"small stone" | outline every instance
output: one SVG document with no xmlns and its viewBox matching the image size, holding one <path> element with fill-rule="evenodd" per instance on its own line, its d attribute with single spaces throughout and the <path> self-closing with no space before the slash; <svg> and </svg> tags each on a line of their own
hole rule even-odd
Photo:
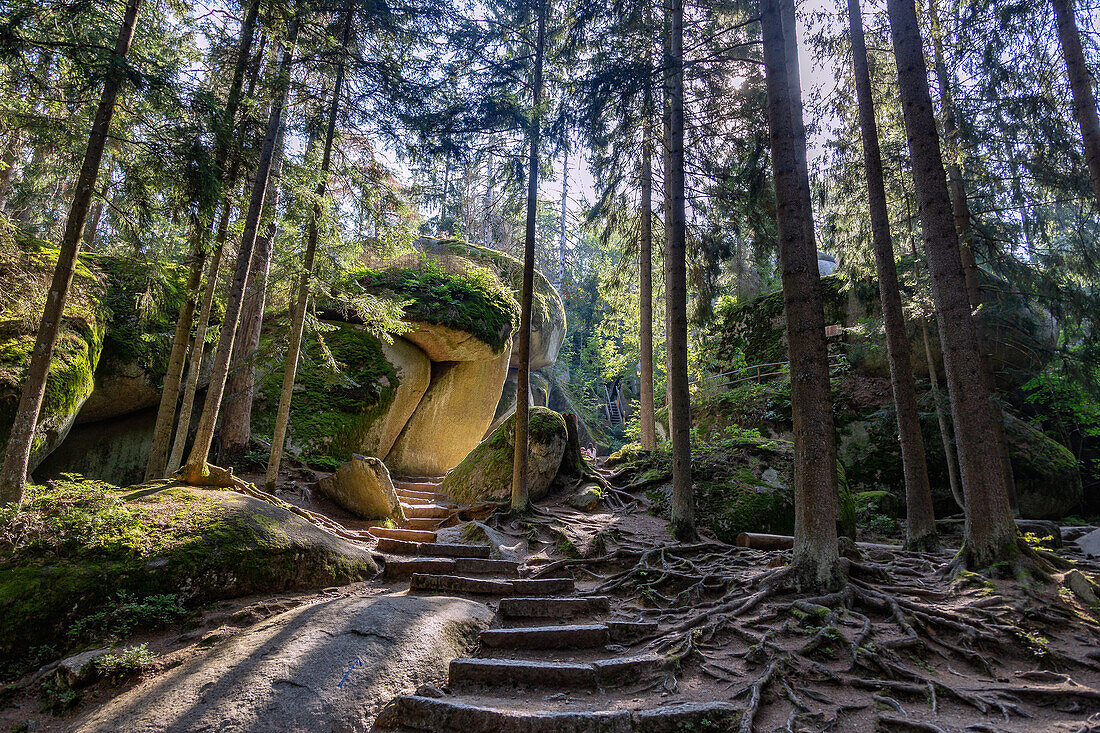
<svg viewBox="0 0 1100 733">
<path fill-rule="evenodd" d="M 442 698 L 446 695 L 439 687 L 429 684 L 423 684 L 416 689 L 416 695 L 424 697 L 434 698 L 437 699 Z"/>
<path fill-rule="evenodd" d="M 1067 587 L 1088 607 L 1093 608 L 1100 606 L 1100 601 L 1096 594 L 1096 587 L 1085 575 L 1078 570 L 1072 570 L 1064 576 L 1063 583 Z"/>
<path fill-rule="evenodd" d="M 99 671 L 96 665 L 97 661 L 109 652 L 109 648 L 99 648 L 79 653 L 62 660 L 57 667 L 57 675 L 61 682 L 70 689 L 77 689 L 93 682 L 99 675 Z"/>
<path fill-rule="evenodd" d="M 582 511 L 589 512 L 596 510 L 602 498 L 602 494 L 599 487 L 595 485 L 590 485 L 583 488 L 568 499 L 567 503 L 571 506 Z"/>
</svg>

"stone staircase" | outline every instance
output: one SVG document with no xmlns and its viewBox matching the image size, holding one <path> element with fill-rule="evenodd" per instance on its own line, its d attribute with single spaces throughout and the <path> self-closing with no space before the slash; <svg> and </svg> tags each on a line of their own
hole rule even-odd
<svg viewBox="0 0 1100 733">
<path fill-rule="evenodd" d="M 457 521 L 458 508 L 439 492 L 437 483 L 425 479 L 394 482 L 409 524 L 399 529 L 371 528 L 386 559 L 386 578 L 409 580 L 410 593 L 437 593 L 474 597 L 497 607 L 494 627 L 481 632 L 476 656 L 450 661 L 447 696 L 437 691 L 397 697 L 379 715 L 374 730 L 389 733 L 668 733 L 679 731 L 733 731 L 740 709 L 729 703 L 697 702 L 639 707 L 639 702 L 653 696 L 646 693 L 669 672 L 666 660 L 649 654 L 629 652 L 628 647 L 657 632 L 657 624 L 617 619 L 610 598 L 579 593 L 572 577 L 526 579 L 518 562 L 490 558 L 489 546 L 437 543 L 437 530 Z"/>
</svg>

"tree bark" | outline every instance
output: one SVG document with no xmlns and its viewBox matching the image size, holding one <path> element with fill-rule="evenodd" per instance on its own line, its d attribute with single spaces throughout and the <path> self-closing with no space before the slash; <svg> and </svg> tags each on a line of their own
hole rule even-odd
<svg viewBox="0 0 1100 733">
<path fill-rule="evenodd" d="M 941 403 L 939 383 L 936 366 L 932 355 L 927 325 L 922 318 L 921 327 L 926 361 L 930 380 L 931 392 L 935 405 L 935 410 L 947 467 L 949 482 L 949 486 L 953 499 L 960 510 L 965 510 L 965 503 L 959 483 L 956 456 L 952 444 L 952 435 L 950 426 Z"/>
<path fill-rule="evenodd" d="M 793 4 L 793 0 L 762 0 L 761 15 L 773 175 L 776 194 L 778 236 L 790 363 L 794 436 L 795 541 L 789 576 L 797 587 L 830 588 L 841 582 L 837 532 L 837 471 L 827 346 L 808 185 L 808 174 L 801 170 L 806 161 L 804 128 L 795 121 L 802 115 L 797 68 L 791 69 L 791 48 L 796 42 L 792 8 L 784 9 L 782 4 Z"/>
<path fill-rule="evenodd" d="M 129 52 L 142 0 L 129 0 L 114 50 L 115 62 L 105 84 L 93 121 L 86 150 L 59 250 L 59 255 L 11 430 L 0 473 L 0 505 L 20 504 L 32 451 L 35 430 L 45 391 L 50 364 L 69 289 L 73 278 L 81 241 L 117 98 L 125 78 L 122 62 Z"/>
<path fill-rule="evenodd" d="M 923 439 L 920 426 L 919 413 L 894 255 L 866 47 L 859 0 L 848 0 L 854 74 L 868 192 L 870 219 L 895 404 L 906 489 L 907 531 L 906 545 L 909 549 L 933 551 L 939 549 Z"/>
<path fill-rule="evenodd" d="M 669 129 L 667 166 L 665 183 L 668 190 L 670 231 L 666 246 L 666 346 L 668 353 L 668 374 L 669 412 L 673 481 L 671 504 L 670 530 L 675 538 L 682 541 L 690 541 L 696 538 L 691 459 L 690 431 L 691 423 L 687 355 L 686 212 L 684 166 L 684 112 L 683 0 L 672 0 L 669 24 L 669 57 L 666 61 L 666 91 L 669 101 Z"/>
<path fill-rule="evenodd" d="M 268 181 L 275 153 L 276 139 L 281 128 L 289 84 L 290 69 L 299 27 L 299 19 L 296 15 L 291 22 L 290 31 L 283 47 L 264 143 L 257 167 L 249 208 L 246 217 L 224 319 L 220 330 L 218 347 L 213 370 L 195 440 L 183 471 L 184 478 L 190 483 L 203 483 L 210 474 L 207 458 L 212 442 L 222 399 L 242 303 L 245 293 L 258 226 L 264 203 Z"/>
<path fill-rule="evenodd" d="M 652 93 L 650 81 L 647 77 L 643 108 L 643 127 L 640 174 L 639 281 L 639 302 L 640 378 L 639 393 L 640 441 L 643 447 L 653 449 L 657 447 L 655 421 L 653 351 L 652 238 L 652 173 L 651 154 L 653 142 L 652 137 Z"/>
<path fill-rule="evenodd" d="M 321 175 L 315 189 L 315 200 L 309 226 L 303 268 L 296 289 L 296 299 L 293 309 L 284 376 L 273 434 L 271 451 L 265 477 L 265 486 L 268 491 L 274 490 L 289 423 L 290 410 L 297 365 L 299 359 L 312 272 L 318 240 L 318 222 L 322 214 L 322 203 L 326 192 L 341 93 L 345 77 L 346 57 L 341 55 L 337 70 L 332 99 L 329 110 L 322 158 Z M 349 45 L 352 26 L 353 13 L 350 8 L 344 18 L 342 48 L 345 55 Z"/>
<path fill-rule="evenodd" d="M 563 148 L 563 163 L 561 205 L 561 218 L 558 257 L 558 290 L 562 289 L 565 279 L 566 257 L 566 240 L 568 205 L 568 178 L 569 144 L 568 133 L 566 133 Z"/>
<path fill-rule="evenodd" d="M 18 167 L 22 145 L 22 137 L 21 130 L 15 129 L 8 137 L 3 159 L 4 168 L 0 172 L 0 214 L 6 207 Z"/>
<path fill-rule="evenodd" d="M 937 0 L 929 0 L 929 15 L 935 67 L 941 101 L 945 149 L 947 153 L 946 169 L 953 216 L 960 243 L 960 253 L 969 303 L 973 314 L 977 314 L 982 304 L 980 278 L 975 253 L 975 237 L 966 189 L 959 160 L 959 135 L 958 118 L 944 56 Z M 1004 421 L 999 404 L 994 402 L 995 417 L 995 440 L 992 447 L 997 452 L 1008 482 L 1008 499 L 1013 513 L 1017 513 L 1015 483 L 1003 427 Z M 996 390 L 991 360 L 990 338 L 980 318 L 975 318 L 974 323 L 979 349 L 982 356 L 983 377 L 991 394 Z"/>
<path fill-rule="evenodd" d="M 1066 65 L 1074 104 L 1074 109 L 1082 134 L 1086 157 L 1096 203 L 1100 208 L 1100 125 L 1094 93 L 1092 86 L 1093 82 L 1086 63 L 1074 11 L 1073 0 L 1052 0 L 1059 40 Z"/>
<path fill-rule="evenodd" d="M 94 247 L 100 223 L 105 206 L 109 189 L 110 175 L 108 175 L 108 179 L 102 185 L 94 208 L 91 214 L 91 218 L 87 225 L 86 231 L 84 237 L 86 249 L 92 250 Z"/>
<path fill-rule="evenodd" d="M 519 350 L 517 376 L 517 401 L 515 427 L 515 445 L 511 501 L 511 509 L 515 512 L 525 512 L 530 506 L 528 487 L 529 409 L 530 334 L 531 330 L 538 182 L 538 149 L 541 119 L 539 110 L 542 98 L 546 11 L 547 0 L 534 0 L 537 17 L 537 33 L 533 79 L 533 109 L 529 139 L 529 156 L 523 276 L 521 298 L 521 320 L 519 328 Z"/>
<path fill-rule="evenodd" d="M 926 253 L 931 275 L 946 376 L 955 427 L 961 476 L 967 509 L 966 534 L 960 557 L 968 566 L 982 568 L 998 561 L 1018 559 L 1017 533 L 1008 502 L 1008 479 L 997 451 L 988 449 L 996 441 L 995 416 L 970 307 L 953 216 L 929 89 L 924 53 L 915 8 L 911 0 L 887 0 L 890 28 L 899 77 L 899 87 Z"/>
</svg>

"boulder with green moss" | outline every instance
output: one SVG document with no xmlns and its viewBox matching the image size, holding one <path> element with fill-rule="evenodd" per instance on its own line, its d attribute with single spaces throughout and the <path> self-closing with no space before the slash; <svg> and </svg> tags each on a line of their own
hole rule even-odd
<svg viewBox="0 0 1100 733">
<path fill-rule="evenodd" d="M 389 473 L 385 465 L 377 458 L 359 455 L 353 455 L 351 460 L 344 464 L 334 473 L 318 480 L 317 488 L 321 493 L 362 519 L 392 519 L 400 524 L 406 520 Z"/>
<path fill-rule="evenodd" d="M 738 431 L 737 435 L 707 443 L 697 443 L 692 446 L 692 474 L 695 496 L 697 522 L 723 541 L 732 543 L 741 532 L 757 532 L 791 535 L 794 528 L 793 445 L 787 441 L 766 439 L 752 431 Z M 648 451 L 637 444 L 631 444 L 609 457 L 609 465 L 621 469 L 636 487 L 651 487 L 648 493 L 655 512 L 668 516 L 671 493 L 671 453 L 667 446 Z M 843 535 L 854 536 L 855 514 L 852 497 L 842 468 L 838 465 L 838 529 Z"/>
<path fill-rule="evenodd" d="M 534 274 L 533 290 L 530 368 L 534 370 L 544 368 L 555 363 L 566 333 L 567 323 L 564 305 L 560 296 L 545 275 L 536 270 Z M 420 243 L 426 251 L 460 257 L 491 269 L 508 285 L 518 302 L 521 293 L 523 273 L 523 262 L 500 251 L 456 239 L 433 239 L 423 238 Z M 518 354 L 514 353 L 510 367 L 518 368 Z"/>
<path fill-rule="evenodd" d="M 482 500 L 506 500 L 511 496 L 512 474 L 515 446 L 515 419 L 513 415 L 475 448 L 445 477 L 441 487 L 442 491 L 460 502 L 472 502 Z M 538 501 L 546 496 L 557 473 L 564 454 L 568 435 L 565 419 L 560 414 L 545 408 L 533 407 L 530 412 L 528 491 L 531 501 Z"/>
<path fill-rule="evenodd" d="M 23 508 L 4 507 L 0 513 L 0 566 L 0 659 L 4 660 L 3 676 L 15 676 L 50 653 L 60 656 L 70 647 L 90 644 L 118 633 L 127 613 L 150 607 L 190 608 L 207 601 L 258 593 L 346 584 L 376 574 L 377 568 L 369 553 L 272 504 L 230 491 L 210 491 L 161 483 L 121 490 L 100 482 L 60 481 L 51 487 L 28 487 Z M 57 640 L 50 650 L 40 648 L 45 639 Z"/>
<path fill-rule="evenodd" d="M 109 314 L 104 302 L 106 288 L 104 274 L 80 260 L 77 264 L 73 282 L 48 373 L 43 402 L 33 441 L 30 467 L 32 471 L 64 439 L 82 407 L 93 392 L 95 372 L 103 346 Z M 0 247 L 5 307 L 0 326 L 0 448 L 6 446 L 36 337 L 37 327 L 59 251 L 43 242 L 28 240 L 19 244 Z"/>
<path fill-rule="evenodd" d="M 1026 519 L 1058 519 L 1072 512 L 1082 500 L 1083 489 L 1076 459 L 1068 448 L 1025 421 L 1006 413 L 1005 427 L 1021 516 Z M 891 405 L 845 425 L 839 432 L 838 453 L 853 485 L 859 491 L 889 490 L 896 495 L 900 503 L 904 502 L 904 481 L 895 413 Z M 947 466 L 937 420 L 929 398 L 922 400 L 921 425 L 935 512 L 941 517 L 960 512 L 950 493 Z"/>
<path fill-rule="evenodd" d="M 419 349 L 397 336 L 390 345 L 373 336 L 364 326 L 337 322 L 325 324 L 326 332 L 305 339 L 294 390 L 286 449 L 292 455 L 319 468 L 335 469 L 356 454 L 384 458 L 426 391 L 431 373 L 430 363 Z M 286 357 L 274 350 L 273 342 L 284 334 L 285 323 L 275 323 L 265 336 L 260 348 L 270 349 L 275 356 L 261 366 L 260 388 L 253 410 L 253 433 L 266 437 L 272 434 L 280 395 Z"/>
<path fill-rule="evenodd" d="M 491 422 L 506 377 L 509 352 L 505 350 L 491 360 L 447 362 L 433 362 L 431 382 L 426 392 L 385 459 L 393 473 L 408 475 L 441 475 L 458 465 L 478 444 Z"/>
</svg>

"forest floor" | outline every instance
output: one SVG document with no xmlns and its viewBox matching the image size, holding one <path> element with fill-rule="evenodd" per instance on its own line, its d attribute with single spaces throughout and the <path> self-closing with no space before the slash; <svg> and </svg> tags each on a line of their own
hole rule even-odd
<svg viewBox="0 0 1100 733">
<path fill-rule="evenodd" d="M 1100 607 L 1090 607 L 1068 588 L 1066 574 L 1006 579 L 966 573 L 952 577 L 944 573 L 952 554 L 910 553 L 881 547 L 901 538 L 869 536 L 879 545 L 851 555 L 848 584 L 836 593 L 821 596 L 772 594 L 769 584 L 790 553 L 733 547 L 705 538 L 692 545 L 668 545 L 665 521 L 651 514 L 644 497 L 621 505 L 584 512 L 555 501 L 542 505 L 529 517 L 487 522 L 513 542 L 531 577 L 574 576 L 580 593 L 610 595 L 615 618 L 658 622 L 659 631 L 621 650 L 621 654 L 657 653 L 675 662 L 661 678 L 618 690 L 538 691 L 524 698 L 526 709 L 566 710 L 639 709 L 683 702 L 727 701 L 743 708 L 740 731 L 1100 731 Z M 317 592 L 271 594 L 216 603 L 189 618 L 188 625 L 139 635 L 125 644 L 147 644 L 155 660 L 143 673 L 144 681 L 160 676 L 283 611 L 337 597 L 363 597 L 405 591 L 408 583 L 378 579 Z M 137 685 L 133 679 L 120 683 L 100 680 L 69 700 L 55 690 L 29 689 L 7 700 L 0 712 L 0 730 L 70 731 L 80 715 Z M 301 485 L 287 485 L 279 496 L 355 525 L 347 516 L 310 497 Z M 1100 568 L 1070 541 L 1058 552 L 1091 577 Z M 957 546 L 958 537 L 948 537 L 947 546 Z"/>
</svg>

